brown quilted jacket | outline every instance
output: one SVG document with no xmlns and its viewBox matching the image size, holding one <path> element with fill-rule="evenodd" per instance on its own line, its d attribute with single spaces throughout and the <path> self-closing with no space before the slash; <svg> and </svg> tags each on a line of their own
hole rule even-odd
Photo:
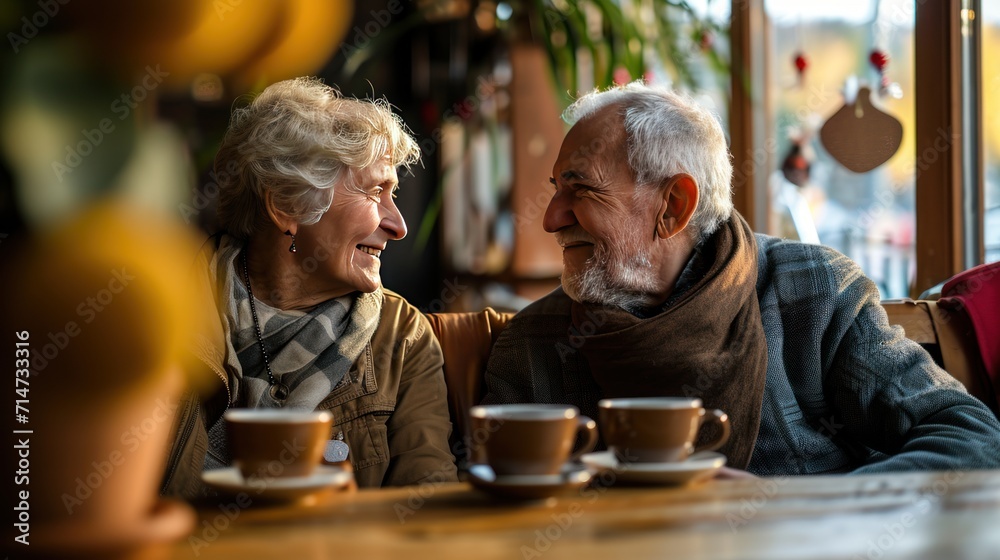
<svg viewBox="0 0 1000 560">
<path fill-rule="evenodd" d="M 317 408 L 331 411 L 335 418 L 330 438 L 344 440 L 351 450 L 349 455 L 359 487 L 397 486 L 457 480 L 457 472 L 448 443 L 452 425 L 449 417 L 441 349 L 426 317 L 399 295 L 385 289 L 379 326 L 361 355 L 348 373 L 346 381 L 335 389 Z M 204 371 L 193 374 L 196 388 L 188 392 L 178 407 L 176 435 L 170 451 L 162 489 L 164 495 L 194 498 L 205 493 L 200 478 L 208 445 L 207 430 L 237 398 L 229 392 L 231 374 L 227 370 L 223 329 L 219 315 L 214 315 L 197 330 L 192 349 Z M 210 254 L 202 254 L 199 270 L 206 271 Z M 205 271 L 204 282 L 210 282 Z"/>
</svg>

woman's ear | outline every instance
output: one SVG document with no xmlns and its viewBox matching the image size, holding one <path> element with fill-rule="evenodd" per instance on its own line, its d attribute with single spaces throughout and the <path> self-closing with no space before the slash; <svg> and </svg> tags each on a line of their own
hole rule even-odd
<svg viewBox="0 0 1000 560">
<path fill-rule="evenodd" d="M 276 207 L 271 191 L 265 191 L 264 203 L 267 213 L 270 219 L 281 232 L 288 232 L 292 235 L 297 235 L 298 222 Z"/>
<path fill-rule="evenodd" d="M 660 206 L 658 210 L 656 226 L 656 233 L 660 238 L 669 239 L 686 228 L 697 207 L 699 195 L 698 186 L 694 178 L 684 172 L 672 176 L 665 181 L 661 187 L 661 198 L 657 199 Z"/>
</svg>

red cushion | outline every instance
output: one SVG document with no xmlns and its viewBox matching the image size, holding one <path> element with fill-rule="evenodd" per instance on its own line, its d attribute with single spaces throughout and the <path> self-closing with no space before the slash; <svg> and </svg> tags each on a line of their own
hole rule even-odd
<svg viewBox="0 0 1000 560">
<path fill-rule="evenodd" d="M 995 387 L 1000 388 L 1000 261 L 974 267 L 955 276 L 945 283 L 939 303 L 948 307 L 959 307 L 964 308 L 973 326 L 985 369 Z"/>
</svg>

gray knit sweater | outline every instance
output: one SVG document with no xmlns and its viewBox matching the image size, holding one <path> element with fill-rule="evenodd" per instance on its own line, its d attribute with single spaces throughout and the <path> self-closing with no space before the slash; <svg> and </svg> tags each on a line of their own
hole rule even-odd
<svg viewBox="0 0 1000 560">
<path fill-rule="evenodd" d="M 758 235 L 758 301 L 769 350 L 760 429 L 748 471 L 761 476 L 849 472 L 862 473 L 915 470 L 962 470 L 1000 467 L 1000 424 L 991 411 L 936 365 L 926 351 L 905 337 L 901 328 L 889 326 L 875 286 L 853 261 L 829 248 Z M 488 403 L 544 402 L 573 404 L 595 419 L 600 392 L 582 360 L 565 358 L 574 347 L 566 329 L 569 298 L 559 289 L 528 306 L 511 321 L 494 346 L 487 370 Z"/>
</svg>

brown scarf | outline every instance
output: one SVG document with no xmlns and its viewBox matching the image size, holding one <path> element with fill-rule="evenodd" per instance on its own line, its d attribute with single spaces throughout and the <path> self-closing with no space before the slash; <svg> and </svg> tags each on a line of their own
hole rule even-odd
<svg viewBox="0 0 1000 560">
<path fill-rule="evenodd" d="M 571 315 L 574 331 L 583 335 L 579 348 L 603 397 L 684 396 L 701 398 L 706 409 L 719 408 L 728 414 L 733 432 L 729 441 L 720 451 L 727 456 L 729 466 L 744 469 L 748 465 L 758 432 L 767 365 L 767 349 L 756 292 L 757 268 L 757 247 L 752 231 L 736 212 L 705 244 L 714 250 L 707 273 L 664 312 L 646 319 L 639 318 L 621 309 L 572 303 Z"/>
</svg>

